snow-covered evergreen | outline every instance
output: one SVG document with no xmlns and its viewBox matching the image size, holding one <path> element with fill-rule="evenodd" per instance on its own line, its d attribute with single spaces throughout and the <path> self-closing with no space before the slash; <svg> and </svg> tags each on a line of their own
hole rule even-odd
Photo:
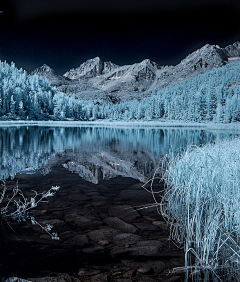
<svg viewBox="0 0 240 282">
<path fill-rule="evenodd" d="M 28 75 L 23 69 L 18 70 L 13 63 L 10 65 L 5 62 L 0 62 L 0 119 L 62 120 L 93 120 L 100 119 L 123 120 L 150 120 L 154 119 L 190 121 L 201 122 L 210 121 L 227 123 L 240 121 L 240 82 L 239 84 L 240 62 L 232 63 L 222 67 L 211 70 L 179 84 L 173 87 L 162 90 L 155 90 L 148 93 L 149 96 L 139 101 L 134 100 L 118 103 L 111 102 L 111 99 L 97 100 L 81 100 L 73 95 L 69 96 L 64 93 L 58 92 L 55 88 L 50 86 L 49 82 L 41 76 L 33 75 Z M 89 98 L 94 93 L 89 92 Z"/>
<path fill-rule="evenodd" d="M 122 113 L 122 118 L 127 119 L 159 119 L 172 120 L 193 121 L 200 122 L 204 121 L 223 122 L 227 123 L 240 121 L 240 82 L 239 84 L 240 63 L 235 63 L 207 72 L 187 81 L 170 88 L 159 91 L 155 91 L 151 96 L 144 99 L 139 102 L 135 101 L 119 104 L 114 106 L 115 110 Z M 113 116 L 109 115 L 108 118 L 114 118 Z"/>
<path fill-rule="evenodd" d="M 240 85 L 239 80 L 240 64 L 239 62 L 209 71 L 194 78 L 179 84 L 173 87 L 158 91 L 157 90 L 149 92 L 149 97 L 142 99 L 141 101 L 135 100 L 115 104 L 101 100 L 94 101 L 78 100 L 73 99 L 71 103 L 79 103 L 81 106 L 80 115 L 76 116 L 69 115 L 65 117 L 71 117 L 75 119 L 90 120 L 101 119 L 124 120 L 150 120 L 154 119 L 169 120 L 174 120 L 203 122 L 210 121 L 227 123 L 240 121 Z M 55 99 L 58 98 L 58 103 L 61 108 L 60 94 L 56 94 Z"/>
<path fill-rule="evenodd" d="M 54 105 L 53 104 L 53 96 L 57 91 L 49 85 L 48 81 L 39 76 L 35 75 L 31 76 L 27 75 L 26 71 L 17 69 L 14 63 L 10 65 L 5 62 L 0 62 L 0 113 L 1 117 L 14 119 L 18 118 L 25 119 L 44 119 L 49 116 L 53 114 Z"/>
</svg>

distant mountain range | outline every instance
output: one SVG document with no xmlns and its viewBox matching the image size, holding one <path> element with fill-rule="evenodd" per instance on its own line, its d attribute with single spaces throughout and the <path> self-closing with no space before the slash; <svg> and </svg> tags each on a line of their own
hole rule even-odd
<svg viewBox="0 0 240 282">
<path fill-rule="evenodd" d="M 34 70 L 31 74 L 36 74 L 47 78 L 52 86 L 56 86 L 58 90 L 69 95 L 74 94 L 78 97 L 84 99 L 104 99 L 109 98 L 114 102 L 136 99 L 140 100 L 145 97 L 151 95 L 152 91 L 166 88 L 166 87 L 175 85 L 212 69 L 217 68 L 232 62 L 240 60 L 240 42 L 237 42 L 222 49 L 217 45 L 206 45 L 192 53 L 175 66 L 161 66 L 147 58 L 141 62 L 130 65 L 119 66 L 111 62 L 104 62 L 98 57 L 88 60 L 80 65 L 78 68 L 69 70 L 62 76 L 45 64 L 41 67 Z"/>
</svg>

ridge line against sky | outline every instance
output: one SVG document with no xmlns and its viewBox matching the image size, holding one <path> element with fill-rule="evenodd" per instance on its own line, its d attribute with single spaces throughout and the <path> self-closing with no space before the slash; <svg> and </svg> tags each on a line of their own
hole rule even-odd
<svg viewBox="0 0 240 282">
<path fill-rule="evenodd" d="M 163 66 L 168 65 L 176 65 L 190 53 L 208 43 L 225 47 L 240 39 L 239 14 L 239 6 L 238 1 L 213 0 L 207 1 L 181 1 L 171 0 L 167 1 L 121 0 L 112 1 L 104 0 L 89 0 L 87 5 L 82 1 L 73 0 L 69 1 L 63 0 L 7 0 L 5 4 L 0 6 L 4 13 L 0 15 L 0 36 L 1 40 L 0 47 L 0 60 L 5 60 L 9 63 L 15 61 L 17 68 L 21 67 L 29 72 L 41 66 L 45 63 L 60 74 L 77 67 L 88 59 L 98 56 L 104 61 L 111 61 L 118 65 L 127 65 L 149 59 Z"/>
</svg>

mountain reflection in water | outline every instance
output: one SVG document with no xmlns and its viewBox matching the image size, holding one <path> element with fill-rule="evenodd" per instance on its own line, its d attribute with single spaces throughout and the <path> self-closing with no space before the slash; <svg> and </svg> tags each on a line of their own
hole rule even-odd
<svg viewBox="0 0 240 282">
<path fill-rule="evenodd" d="M 14 178 L 17 173 L 33 173 L 39 171 L 44 174 L 48 173 L 54 165 L 62 164 L 67 169 L 78 174 L 83 178 L 93 183 L 97 184 L 100 179 L 109 179 L 118 176 L 130 177 L 138 180 L 144 182 L 150 177 L 156 169 L 161 157 L 167 154 L 171 148 L 171 150 L 180 152 L 188 145 L 192 144 L 201 145 L 213 140 L 231 137 L 234 134 L 220 132 L 214 133 L 199 129 L 163 128 L 165 129 L 151 128 L 127 128 L 123 129 L 117 128 L 91 127 L 51 127 L 24 126 L 18 127 L 0 128 L 0 179 Z"/>
</svg>

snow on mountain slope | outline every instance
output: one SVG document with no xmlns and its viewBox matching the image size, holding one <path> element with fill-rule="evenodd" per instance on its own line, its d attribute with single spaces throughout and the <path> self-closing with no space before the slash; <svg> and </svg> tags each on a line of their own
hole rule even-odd
<svg viewBox="0 0 240 282">
<path fill-rule="evenodd" d="M 237 42 L 222 49 L 217 45 L 211 45 L 207 44 L 201 48 L 190 54 L 178 64 L 175 66 L 159 66 L 158 64 L 147 59 L 141 62 L 130 65 L 119 66 L 111 62 L 104 62 L 98 57 L 88 60 L 75 69 L 71 69 L 62 76 L 58 74 L 45 65 L 33 72 L 48 78 L 51 84 L 56 86 L 59 90 L 70 95 L 74 93 L 80 98 L 85 99 L 91 99 L 112 97 L 116 101 L 123 101 L 135 99 L 141 99 L 151 94 L 150 92 L 155 89 L 159 90 L 171 86 L 175 85 L 183 81 L 187 80 L 212 69 L 217 68 L 232 62 L 235 58 L 240 57 L 240 42 Z"/>
</svg>

